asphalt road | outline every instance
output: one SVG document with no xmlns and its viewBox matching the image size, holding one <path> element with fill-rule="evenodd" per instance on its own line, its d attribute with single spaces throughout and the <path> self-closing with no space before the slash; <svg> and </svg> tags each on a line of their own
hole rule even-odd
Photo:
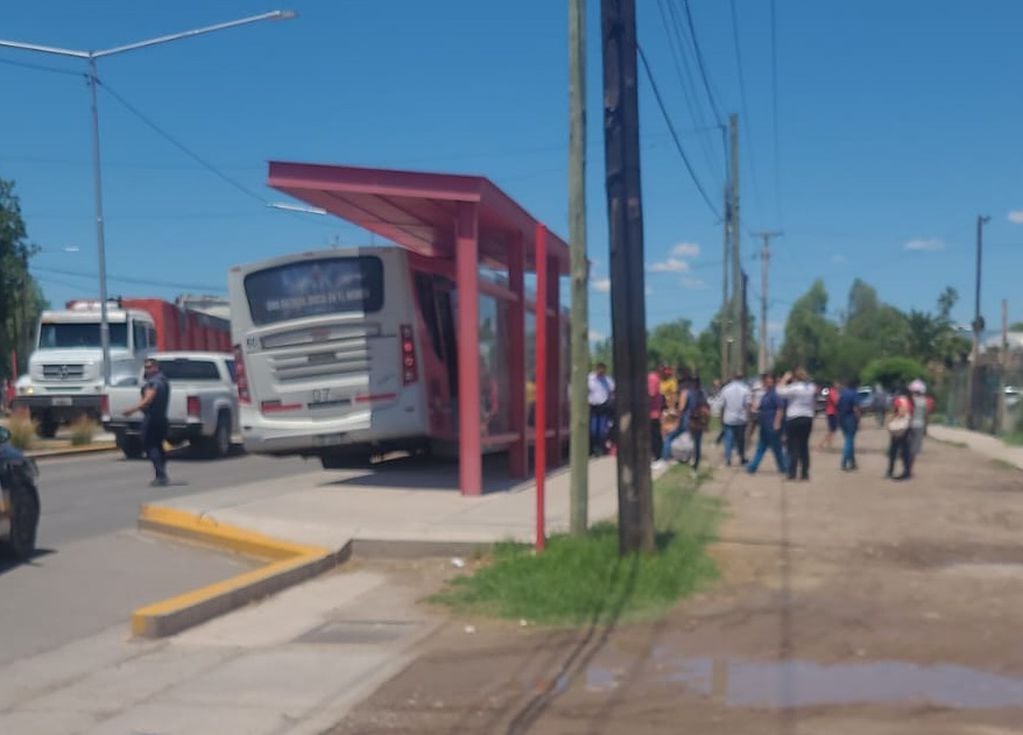
<svg viewBox="0 0 1023 735">
<path fill-rule="evenodd" d="M 38 541 L 40 551 L 29 564 L 15 564 L 0 557 L 0 682 L 5 664 L 121 625 L 127 637 L 130 613 L 134 608 L 234 575 L 251 566 L 251 561 L 138 533 L 135 529 L 138 505 L 161 499 L 306 472 L 318 466 L 299 459 L 274 459 L 239 454 L 222 460 L 200 460 L 184 451 L 173 453 L 169 468 L 173 485 L 156 489 L 148 487 L 153 472 L 148 462 L 125 460 L 113 453 L 39 461 L 42 511 Z"/>
</svg>

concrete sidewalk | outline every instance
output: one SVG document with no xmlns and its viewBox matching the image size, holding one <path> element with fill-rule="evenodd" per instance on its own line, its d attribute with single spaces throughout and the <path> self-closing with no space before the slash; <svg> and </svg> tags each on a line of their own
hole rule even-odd
<svg viewBox="0 0 1023 735">
<path fill-rule="evenodd" d="M 984 433 L 941 425 L 930 425 L 927 430 L 929 436 L 940 441 L 963 444 L 973 451 L 993 459 L 1000 460 L 1013 465 L 1019 469 L 1023 469 L 1023 447 L 1016 447 L 1005 444 L 1001 439 Z"/>
<path fill-rule="evenodd" d="M 452 567 L 446 559 L 413 562 L 411 577 L 363 569 L 358 562 L 170 638 L 157 641 L 130 639 L 125 609 L 125 624 L 94 637 L 67 644 L 0 669 L 0 732 L 45 734 L 150 732 L 231 734 L 322 733 L 343 717 L 349 708 L 407 665 L 417 645 L 443 622 L 418 602 L 424 577 L 440 579 L 438 567 Z M 317 471 L 190 496 L 153 502 L 294 542 L 340 549 L 351 541 L 487 544 L 508 539 L 533 541 L 536 491 L 532 483 L 490 482 L 497 490 L 476 498 L 462 497 L 455 488 L 457 466 L 402 459 L 364 472 L 328 473 Z M 615 460 L 607 457 L 590 463 L 590 521 L 611 517 L 617 508 Z M 569 473 L 561 469 L 547 481 L 548 531 L 566 530 L 569 516 Z"/>
</svg>

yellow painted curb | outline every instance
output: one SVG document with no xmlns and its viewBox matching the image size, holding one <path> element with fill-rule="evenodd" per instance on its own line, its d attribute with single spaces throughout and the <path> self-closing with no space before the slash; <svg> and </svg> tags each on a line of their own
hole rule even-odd
<svg viewBox="0 0 1023 735">
<path fill-rule="evenodd" d="M 337 552 L 324 547 L 295 544 L 219 522 L 214 519 L 171 508 L 143 505 L 139 513 L 139 527 L 200 542 L 221 549 L 269 560 L 269 565 L 139 608 L 133 612 L 131 625 L 133 636 L 156 638 L 174 634 L 314 576 L 341 563 L 351 554 L 351 542 Z"/>
<path fill-rule="evenodd" d="M 43 449 L 29 450 L 24 454 L 28 457 L 34 459 L 41 459 L 65 457 L 83 454 L 87 454 L 114 451 L 118 449 L 117 445 L 112 442 L 105 442 L 101 443 L 96 443 L 74 447 L 64 447 L 52 449 Z"/>
</svg>

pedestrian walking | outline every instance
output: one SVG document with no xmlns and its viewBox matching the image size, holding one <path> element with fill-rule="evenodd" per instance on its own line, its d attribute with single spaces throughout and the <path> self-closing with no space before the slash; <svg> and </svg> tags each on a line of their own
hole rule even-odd
<svg viewBox="0 0 1023 735">
<path fill-rule="evenodd" d="M 766 391 L 766 387 L 767 373 L 761 373 L 752 386 L 751 393 L 748 428 L 746 438 L 746 446 L 752 446 L 753 437 L 760 423 L 758 417 L 760 404 Z"/>
<path fill-rule="evenodd" d="M 830 449 L 833 444 L 834 437 L 837 432 L 839 424 L 838 417 L 838 403 L 840 387 L 836 380 L 831 385 L 825 398 L 825 410 L 827 426 L 827 430 L 818 447 L 819 450 Z"/>
<path fill-rule="evenodd" d="M 724 443 L 724 457 L 726 466 L 731 466 L 731 461 L 733 449 L 737 451 L 741 465 L 747 465 L 746 450 L 746 432 L 751 396 L 751 391 L 744 381 L 741 373 L 736 373 L 734 377 L 721 391 L 722 413 L 722 420 L 725 432 Z"/>
<path fill-rule="evenodd" d="M 665 436 L 660 459 L 666 461 L 672 458 L 671 444 L 689 428 L 690 408 L 689 396 L 691 388 L 691 381 L 683 377 L 678 385 L 678 392 L 675 410 L 678 419 L 675 427 Z"/>
<path fill-rule="evenodd" d="M 599 362 L 594 367 L 594 371 L 588 375 L 588 400 L 590 411 L 589 435 L 590 439 L 590 452 L 592 456 L 603 456 L 607 451 L 608 432 L 613 414 L 613 403 L 615 387 L 614 380 L 607 373 L 607 367 L 605 363 Z"/>
<path fill-rule="evenodd" d="M 928 416 L 931 409 L 931 402 L 926 393 L 926 384 L 918 379 L 911 382 L 909 386 L 911 403 L 911 417 L 909 435 L 909 447 L 911 468 L 922 448 L 923 439 L 926 433 Z"/>
<path fill-rule="evenodd" d="M 661 391 L 661 380 L 659 372 L 652 369 L 648 374 L 649 417 L 651 433 L 651 448 L 652 462 L 660 459 L 663 447 L 662 418 L 665 407 L 666 400 Z"/>
<path fill-rule="evenodd" d="M 876 383 L 874 389 L 872 396 L 872 407 L 875 413 L 878 427 L 883 429 L 887 410 L 888 395 L 881 383 Z"/>
<path fill-rule="evenodd" d="M 702 390 L 700 378 L 697 376 L 688 381 L 686 392 L 686 426 L 693 440 L 692 471 L 693 477 L 697 476 L 702 453 L 702 437 L 710 422 L 711 410 L 706 393 Z"/>
<path fill-rule="evenodd" d="M 161 371 L 158 362 L 152 358 L 147 358 L 144 362 L 144 373 L 146 380 L 142 388 L 142 399 L 138 404 L 124 411 L 125 417 L 141 411 L 144 416 L 141 427 L 141 434 L 144 453 L 153 464 L 155 476 L 150 485 L 154 487 L 161 487 L 169 484 L 166 468 L 166 456 L 164 445 L 168 430 L 167 410 L 169 401 L 170 387 L 168 381 Z"/>
<path fill-rule="evenodd" d="M 810 463 L 809 440 L 812 429 L 817 388 L 810 380 L 805 370 L 800 368 L 792 372 L 787 372 L 783 377 L 782 384 L 776 392 L 786 401 L 785 414 L 785 426 L 788 455 L 786 461 L 786 467 L 789 479 L 794 480 L 798 472 L 802 480 L 808 480 Z"/>
<path fill-rule="evenodd" d="M 837 405 L 837 412 L 838 422 L 844 438 L 841 463 L 841 470 L 846 471 L 852 471 L 857 469 L 855 454 L 855 440 L 859 425 L 860 412 L 858 388 L 859 384 L 858 380 L 852 378 L 840 392 Z"/>
<path fill-rule="evenodd" d="M 785 403 L 777 393 L 774 373 L 767 373 L 762 376 L 763 393 L 760 399 L 756 419 L 759 430 L 757 448 L 753 458 L 748 467 L 748 473 L 755 474 L 768 448 L 773 453 L 779 473 L 786 473 L 786 462 L 782 449 L 781 432 Z"/>
<path fill-rule="evenodd" d="M 910 449 L 909 434 L 912 417 L 912 403 L 906 390 L 902 388 L 897 393 L 893 401 L 892 416 L 887 425 L 890 439 L 888 454 L 889 462 L 886 477 L 895 480 L 905 480 L 911 478 L 912 460 Z M 900 475 L 894 475 L 895 462 L 897 457 L 902 459 L 903 470 Z"/>
</svg>

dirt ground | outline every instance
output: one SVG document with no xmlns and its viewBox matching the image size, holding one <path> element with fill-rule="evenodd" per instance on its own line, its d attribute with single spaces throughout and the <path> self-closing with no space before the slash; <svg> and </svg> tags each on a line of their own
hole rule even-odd
<svg viewBox="0 0 1023 735">
<path fill-rule="evenodd" d="M 424 643 L 416 661 L 349 714 L 334 733 L 630 733 L 775 733 L 979 735 L 1023 733 L 1023 644 L 1019 624 L 1023 603 L 1023 475 L 959 448 L 928 440 L 911 482 L 883 481 L 885 433 L 873 427 L 861 433 L 858 473 L 840 473 L 838 449 L 813 453 L 810 482 L 782 482 L 769 458 L 757 476 L 721 467 L 702 491 L 726 498 L 731 515 L 712 550 L 722 569 L 722 580 L 655 621 L 621 623 L 575 631 L 551 631 L 517 623 L 456 619 Z"/>
</svg>

